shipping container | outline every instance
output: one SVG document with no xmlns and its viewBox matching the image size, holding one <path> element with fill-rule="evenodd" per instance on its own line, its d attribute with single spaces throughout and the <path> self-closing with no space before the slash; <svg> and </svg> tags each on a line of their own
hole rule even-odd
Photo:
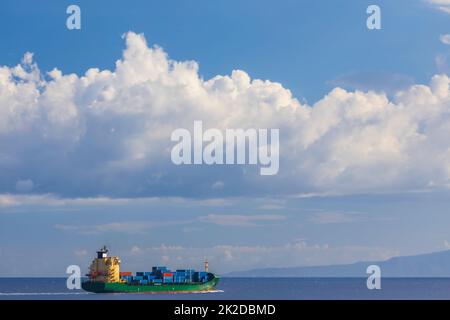
<svg viewBox="0 0 450 320">
<path fill-rule="evenodd" d="M 132 276 L 132 272 L 120 272 L 119 275 L 122 276 Z"/>
<path fill-rule="evenodd" d="M 133 276 L 122 276 L 124 277 L 120 277 L 122 278 L 129 282 L 133 279 Z"/>
<path fill-rule="evenodd" d="M 163 272 L 167 270 L 168 270 L 168 268 L 164 266 L 154 266 L 156 267 L 152 267 L 152 271 L 154 272 L 155 271 L 163 271 Z"/>
<path fill-rule="evenodd" d="M 193 276 L 193 281 L 196 282 L 204 282 L 207 278 L 207 274 L 209 273 L 205 272 L 195 272 Z"/>
</svg>

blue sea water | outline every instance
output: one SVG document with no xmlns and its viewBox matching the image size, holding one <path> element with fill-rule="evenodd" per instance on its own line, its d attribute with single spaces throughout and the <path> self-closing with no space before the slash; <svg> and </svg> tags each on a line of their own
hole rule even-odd
<svg viewBox="0 0 450 320">
<path fill-rule="evenodd" d="M 215 291 L 207 293 L 172 294 L 98 294 L 88 293 L 82 290 L 67 290 L 65 278 L 0 278 L 0 299 L 43 299 L 74 300 L 78 299 L 91 300 L 99 299 L 128 300 L 144 300 L 163 299 L 186 300 L 201 300 L 206 299 L 211 300 L 232 299 L 237 300 L 250 299 L 273 300 L 281 299 L 292 300 L 318 299 L 323 300 L 358 299 L 370 300 L 375 299 L 450 299 L 450 278 L 383 278 L 381 284 L 381 290 L 368 290 L 366 286 L 366 279 L 352 278 L 223 278 Z"/>
</svg>

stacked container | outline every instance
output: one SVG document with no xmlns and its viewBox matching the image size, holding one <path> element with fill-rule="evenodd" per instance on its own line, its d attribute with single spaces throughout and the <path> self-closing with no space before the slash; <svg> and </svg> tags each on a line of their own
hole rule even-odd
<svg viewBox="0 0 450 320">
<path fill-rule="evenodd" d="M 161 278 L 163 277 L 163 273 L 168 272 L 169 272 L 168 268 L 164 266 L 155 266 L 157 267 L 152 267 L 152 270 L 151 275 L 155 276 L 157 278 Z"/>
<path fill-rule="evenodd" d="M 124 275 L 120 277 L 123 281 L 124 280 L 129 283 L 133 280 L 133 276 L 131 275 Z"/>
<path fill-rule="evenodd" d="M 174 282 L 178 283 L 182 283 L 186 282 L 185 273 L 185 271 L 183 270 L 176 270 L 178 271 L 174 272 Z"/>
<path fill-rule="evenodd" d="M 205 272 L 195 272 L 194 275 L 194 282 L 206 282 L 207 280 L 207 274 L 209 273 Z"/>
<path fill-rule="evenodd" d="M 169 272 L 165 272 L 164 274 L 163 272 L 163 282 L 166 283 L 172 283 L 174 282 L 174 278 L 173 273 Z"/>
<path fill-rule="evenodd" d="M 137 272 L 134 277 L 131 272 L 120 272 L 120 279 L 126 281 L 127 283 L 134 284 L 149 285 L 147 284 L 174 283 L 181 283 L 202 282 L 206 282 L 208 279 L 208 273 L 203 271 L 197 272 L 192 269 L 179 269 L 172 273 L 167 267 L 162 266 L 158 267 L 152 267 L 152 271 L 142 272 Z"/>
<path fill-rule="evenodd" d="M 192 269 L 187 269 L 189 270 L 185 270 L 185 274 L 186 282 L 193 282 L 193 279 L 195 271 Z"/>
</svg>

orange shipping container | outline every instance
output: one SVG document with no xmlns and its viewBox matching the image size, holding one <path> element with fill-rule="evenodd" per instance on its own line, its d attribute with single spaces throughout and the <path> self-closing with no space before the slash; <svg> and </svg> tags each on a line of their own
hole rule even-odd
<svg viewBox="0 0 450 320">
<path fill-rule="evenodd" d="M 165 277 L 169 277 L 173 276 L 173 273 L 163 273 L 164 278 Z"/>
<path fill-rule="evenodd" d="M 131 276 L 132 274 L 132 272 L 120 272 L 120 276 Z"/>
</svg>

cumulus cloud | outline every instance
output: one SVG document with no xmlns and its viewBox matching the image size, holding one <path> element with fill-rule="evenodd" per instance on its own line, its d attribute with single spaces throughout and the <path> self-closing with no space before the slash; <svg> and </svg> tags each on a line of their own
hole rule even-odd
<svg viewBox="0 0 450 320">
<path fill-rule="evenodd" d="M 330 81 L 330 84 L 353 90 L 366 91 L 373 90 L 371 91 L 383 92 L 390 96 L 392 96 L 400 90 L 404 90 L 414 84 L 414 79 L 408 76 L 402 74 L 383 72 L 369 72 L 353 72 L 342 75 Z"/>
<path fill-rule="evenodd" d="M 450 14 L 450 0 L 425 0 L 425 1 L 434 6 L 441 11 Z"/>
<path fill-rule="evenodd" d="M 14 67 L 0 66 L 0 171 L 0 193 L 9 194 L 16 192 L 17 183 L 25 175 L 40 190 L 30 191 L 69 197 L 120 197 L 177 196 L 202 197 L 257 194 L 310 194 L 401 191 L 449 186 L 450 173 L 450 113 L 449 76 L 436 74 L 427 85 L 412 85 L 395 93 L 390 100 L 384 92 L 362 91 L 350 92 L 337 87 L 313 105 L 302 104 L 279 83 L 251 78 L 245 71 L 237 70 L 205 80 L 199 74 L 199 66 L 195 61 L 172 61 L 161 47 L 148 47 L 144 36 L 130 32 L 125 35 L 126 47 L 114 70 L 88 69 L 82 77 L 55 69 L 46 74 L 40 71 L 31 54 L 27 53 L 20 64 Z M 170 160 L 171 132 L 178 128 L 192 129 L 194 120 L 202 120 L 205 128 L 280 128 L 280 170 L 277 176 L 261 177 L 257 169 L 250 166 L 174 166 Z"/>
<path fill-rule="evenodd" d="M 439 54 L 436 55 L 435 60 L 435 64 L 438 71 L 442 73 L 450 73 L 450 68 L 447 60 L 447 55 L 439 53 Z"/>
<path fill-rule="evenodd" d="M 442 34 L 444 35 L 440 35 L 440 40 L 443 44 L 450 45 L 450 34 Z"/>
</svg>

